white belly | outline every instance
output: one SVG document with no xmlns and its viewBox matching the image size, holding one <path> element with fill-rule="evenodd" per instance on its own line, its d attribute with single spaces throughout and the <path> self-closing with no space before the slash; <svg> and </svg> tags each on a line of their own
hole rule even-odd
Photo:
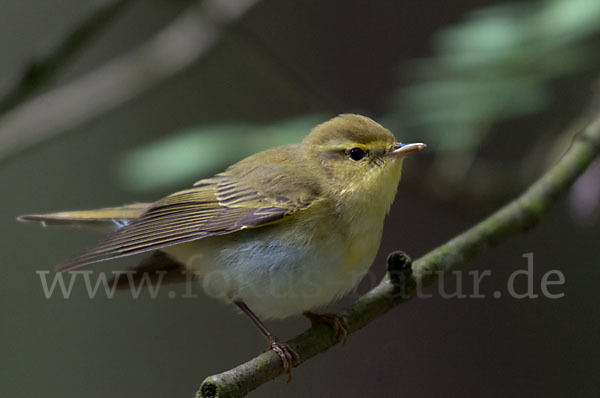
<svg viewBox="0 0 600 398">
<path fill-rule="evenodd" d="M 281 236 L 277 228 L 264 227 L 254 230 L 246 230 L 227 235 L 207 238 L 165 249 L 168 254 L 199 275 L 206 294 L 229 302 L 241 300 L 261 318 L 284 318 L 324 306 L 348 293 L 362 278 L 370 267 L 380 243 L 382 225 L 350 239 L 345 238 L 339 233 L 332 231 L 320 236 L 313 236 L 307 231 L 289 231 L 289 236 Z M 298 240 L 298 236 L 307 236 L 306 241 Z"/>
</svg>

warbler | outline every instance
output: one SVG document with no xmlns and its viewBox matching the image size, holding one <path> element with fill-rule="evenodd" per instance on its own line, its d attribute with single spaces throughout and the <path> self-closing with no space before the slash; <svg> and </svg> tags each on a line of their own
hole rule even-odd
<svg viewBox="0 0 600 398">
<path fill-rule="evenodd" d="M 355 114 L 343 114 L 315 127 L 301 143 L 272 148 L 244 159 L 211 178 L 200 180 L 190 188 L 172 194 L 153 203 L 141 203 L 95 210 L 25 215 L 18 218 L 22 221 L 39 221 L 46 225 L 62 224 L 92 226 L 105 225 L 114 229 L 98 245 L 58 267 L 62 271 L 72 270 L 98 262 L 151 251 L 159 252 L 135 267 L 136 272 L 188 269 L 204 281 L 203 285 L 230 303 L 235 304 L 250 317 L 281 359 L 284 372 L 290 375 L 294 360 L 298 357 L 292 348 L 278 339 L 262 324 L 261 319 L 282 318 L 303 314 L 315 322 L 328 322 L 345 341 L 344 320 L 333 314 L 316 314 L 311 312 L 347 294 L 367 272 L 373 261 L 381 241 L 384 219 L 395 197 L 405 155 L 426 148 L 424 143 L 403 144 L 396 141 L 392 133 L 368 117 Z"/>
</svg>

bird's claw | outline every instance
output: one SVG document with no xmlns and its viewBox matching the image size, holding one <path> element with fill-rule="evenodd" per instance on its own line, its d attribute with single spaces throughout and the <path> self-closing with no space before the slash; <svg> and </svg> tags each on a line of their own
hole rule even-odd
<svg viewBox="0 0 600 398">
<path fill-rule="evenodd" d="M 324 314 L 319 314 L 311 312 L 305 312 L 304 315 L 310 320 L 312 324 L 324 324 L 330 327 L 333 331 L 336 338 L 342 342 L 342 345 L 345 345 L 347 338 L 347 327 L 346 322 L 344 318 L 335 314 L 330 313 Z"/>
<path fill-rule="evenodd" d="M 288 344 L 281 342 L 278 338 L 274 336 L 270 336 L 268 339 L 269 349 L 273 350 L 280 358 L 282 362 L 283 369 L 283 373 L 287 374 L 288 378 L 287 380 L 288 384 L 291 381 L 292 377 L 291 371 L 293 366 L 294 360 L 300 359 L 299 354 L 292 348 Z"/>
</svg>

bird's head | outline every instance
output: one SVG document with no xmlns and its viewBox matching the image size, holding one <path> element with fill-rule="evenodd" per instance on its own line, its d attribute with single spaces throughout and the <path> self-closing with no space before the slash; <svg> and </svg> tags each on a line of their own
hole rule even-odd
<svg viewBox="0 0 600 398">
<path fill-rule="evenodd" d="M 379 201 L 388 208 L 393 200 L 401 174 L 402 160 L 408 154 L 423 149 L 426 145 L 422 143 L 403 144 L 397 141 L 392 133 L 368 117 L 354 114 L 342 114 L 314 128 L 301 144 L 304 155 L 312 169 L 320 174 L 327 190 L 334 196 L 351 200 Z"/>
</svg>

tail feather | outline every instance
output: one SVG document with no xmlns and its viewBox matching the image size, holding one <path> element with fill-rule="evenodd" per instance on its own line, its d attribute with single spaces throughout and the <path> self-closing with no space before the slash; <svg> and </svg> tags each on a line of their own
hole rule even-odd
<svg viewBox="0 0 600 398">
<path fill-rule="evenodd" d="M 193 273 L 191 277 L 187 273 L 185 266 L 171 258 L 163 252 L 157 251 L 151 256 L 145 259 L 137 266 L 130 270 L 130 275 L 120 275 L 109 280 L 109 286 L 114 286 L 118 290 L 123 290 L 130 289 L 135 286 L 140 286 L 145 278 L 147 283 L 152 285 L 163 284 L 169 284 L 182 283 L 194 279 Z"/>
<path fill-rule="evenodd" d="M 17 217 L 17 220 L 23 222 L 39 222 L 44 226 L 64 225 L 71 226 L 100 227 L 110 226 L 116 228 L 127 224 L 129 220 L 135 219 L 142 215 L 149 207 L 151 203 L 135 203 L 127 205 L 93 210 L 70 211 L 42 214 L 30 214 Z"/>
</svg>

